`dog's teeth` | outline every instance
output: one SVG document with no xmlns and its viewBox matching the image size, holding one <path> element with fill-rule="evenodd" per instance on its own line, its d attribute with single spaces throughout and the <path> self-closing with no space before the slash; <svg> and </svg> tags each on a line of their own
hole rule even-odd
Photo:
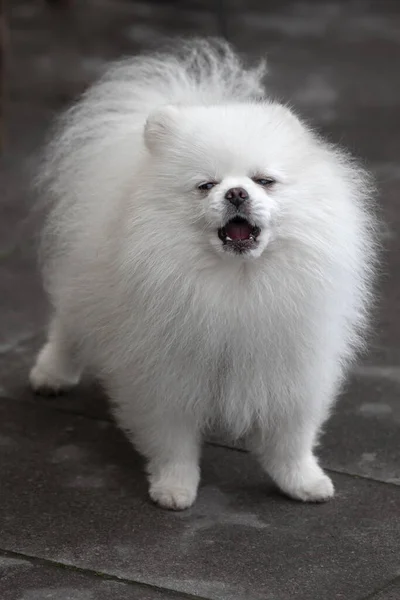
<svg viewBox="0 0 400 600">
<path fill-rule="evenodd" d="M 233 241 L 231 240 L 233 239 L 228 236 L 226 236 L 226 240 L 229 241 Z"/>
</svg>

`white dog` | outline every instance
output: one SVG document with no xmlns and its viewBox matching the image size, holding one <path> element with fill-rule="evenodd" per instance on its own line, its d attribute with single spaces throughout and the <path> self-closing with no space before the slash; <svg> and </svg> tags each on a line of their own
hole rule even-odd
<svg viewBox="0 0 400 600">
<path fill-rule="evenodd" d="M 47 341 L 30 376 L 33 389 L 59 391 L 78 383 L 83 369 L 90 369 L 104 384 L 112 400 L 117 421 L 148 462 L 150 497 L 165 508 L 185 509 L 195 501 L 198 486 L 201 438 L 207 428 L 221 424 L 236 437 L 244 436 L 263 467 L 285 494 L 303 501 L 325 501 L 335 492 L 313 453 L 319 432 L 329 413 L 351 359 L 362 344 L 375 259 L 374 218 L 368 206 L 372 188 L 368 177 L 347 155 L 321 140 L 285 106 L 267 99 L 262 84 L 264 65 L 247 70 L 224 42 L 189 41 L 174 52 L 134 58 L 112 68 L 64 118 L 47 155 L 41 178 L 52 201 L 45 234 L 45 279 L 54 310 Z"/>
</svg>

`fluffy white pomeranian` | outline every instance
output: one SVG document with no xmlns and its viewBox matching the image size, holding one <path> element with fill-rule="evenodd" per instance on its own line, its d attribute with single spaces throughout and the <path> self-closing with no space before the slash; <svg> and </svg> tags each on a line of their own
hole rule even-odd
<svg viewBox="0 0 400 600">
<path fill-rule="evenodd" d="M 221 41 L 194 40 L 182 44 L 175 51 L 137 57 L 115 65 L 65 116 L 48 150 L 41 179 L 52 202 L 44 234 L 45 280 L 54 310 L 47 341 L 29 377 L 35 391 L 59 391 L 77 384 L 84 369 L 89 369 L 102 381 L 111 398 L 117 421 L 147 460 L 150 497 L 163 507 L 184 510 L 194 502 L 198 489 L 201 440 L 207 428 L 221 425 L 235 437 L 244 437 L 265 470 L 285 494 L 302 501 L 326 501 L 335 492 L 331 481 L 319 465 L 313 450 L 348 367 L 362 343 L 370 297 L 375 251 L 374 218 L 370 208 L 371 180 L 345 153 L 319 139 L 289 108 L 268 98 L 263 87 L 264 64 L 247 70 L 229 46 Z"/>
</svg>

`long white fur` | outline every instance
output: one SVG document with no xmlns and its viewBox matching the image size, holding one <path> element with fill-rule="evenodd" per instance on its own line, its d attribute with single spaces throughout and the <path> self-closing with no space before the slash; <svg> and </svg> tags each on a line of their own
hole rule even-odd
<svg viewBox="0 0 400 600">
<path fill-rule="evenodd" d="M 374 216 L 369 207 L 372 188 L 368 176 L 344 153 L 322 141 L 286 107 L 268 100 L 263 87 L 264 65 L 246 70 L 229 46 L 220 41 L 191 40 L 170 53 L 136 57 L 114 66 L 64 117 L 48 150 L 40 178 L 51 204 L 44 236 L 44 277 L 54 309 L 48 340 L 30 374 L 33 388 L 58 390 L 77 383 L 83 370 L 90 369 L 103 382 L 111 397 L 117 421 L 147 459 L 151 497 L 164 507 L 179 509 L 192 505 L 197 493 L 201 436 L 208 427 L 221 423 L 235 437 L 246 435 L 261 464 L 285 493 L 302 501 L 324 501 L 334 494 L 332 483 L 319 466 L 313 452 L 321 426 L 327 418 L 349 364 L 361 346 L 370 302 L 375 253 Z M 226 252 L 216 233 L 226 215 L 225 191 L 242 185 L 250 194 L 252 216 L 262 229 L 258 248 L 244 258 Z M 271 175 L 278 182 L 266 190 L 251 179 L 256 176 Z M 210 180 L 219 182 L 209 193 L 199 192 L 197 185 Z"/>
</svg>

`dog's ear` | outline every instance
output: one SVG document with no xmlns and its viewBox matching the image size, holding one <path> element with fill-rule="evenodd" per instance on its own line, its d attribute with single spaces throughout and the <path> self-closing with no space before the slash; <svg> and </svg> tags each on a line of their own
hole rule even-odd
<svg viewBox="0 0 400 600">
<path fill-rule="evenodd" d="M 150 114 L 145 125 L 144 132 L 144 137 L 146 145 L 151 152 L 155 151 L 166 144 L 178 126 L 179 112 L 177 108 L 171 105 L 167 105 L 156 111 Z"/>
</svg>

